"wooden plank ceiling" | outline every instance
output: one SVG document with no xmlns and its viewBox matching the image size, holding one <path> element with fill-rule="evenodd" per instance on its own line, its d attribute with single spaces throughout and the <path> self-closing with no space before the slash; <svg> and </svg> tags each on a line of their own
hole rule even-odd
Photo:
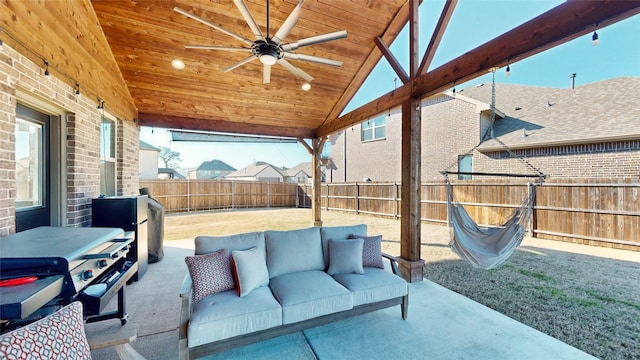
<svg viewBox="0 0 640 360">
<path fill-rule="evenodd" d="M 409 19 L 410 0 L 305 0 L 301 8 L 298 21 L 282 44 L 346 29 L 347 38 L 301 48 L 294 52 L 344 62 L 340 68 L 299 60 L 289 61 L 313 77 L 311 91 L 301 91 L 303 80 L 278 65 L 273 65 L 270 84 L 262 84 L 262 65 L 256 60 L 225 73 L 224 69 L 246 57 L 247 53 L 210 50 L 185 49 L 184 45 L 247 46 L 241 41 L 174 11 L 174 7 L 179 7 L 250 40 L 256 39 L 241 13 L 232 0 L 191 1 L 185 0 L 92 0 L 40 1 L 0 0 L 0 38 L 37 64 L 49 61 L 51 72 L 72 87 L 78 81 L 84 94 L 105 99 L 107 109 L 126 119 L 137 119 L 141 125 L 182 129 L 312 138 L 327 135 L 399 105 L 410 99 L 428 96 L 486 73 L 489 68 L 515 62 L 613 23 L 640 13 L 640 1 L 598 1 L 594 0 L 568 1 L 541 15 L 435 69 L 419 68 L 417 73 L 397 76 L 404 81 L 397 89 L 341 117 L 342 111 Z M 448 46 L 440 40 L 458 0 L 448 0 L 444 9 L 427 6 L 425 11 L 443 11 L 422 64 L 429 63 L 437 47 Z M 270 34 L 275 34 L 299 0 L 269 0 Z M 261 31 L 266 32 L 266 0 L 244 0 Z M 182 70 L 172 69 L 171 61 L 177 58 L 183 60 L 187 66 Z M 499 2 L 488 2 L 492 6 L 499 6 Z"/>
<path fill-rule="evenodd" d="M 184 45 L 208 45 L 234 47 L 247 47 L 246 43 L 185 16 L 173 10 L 176 6 L 249 39 L 256 40 L 238 8 L 231 0 L 217 1 L 128 1 L 98 0 L 92 2 L 99 21 L 138 110 L 141 124 L 179 128 L 308 137 L 314 137 L 316 128 L 337 108 L 339 112 L 346 104 L 347 98 L 341 96 L 349 89 L 353 94 L 357 88 L 354 76 L 368 61 L 374 47 L 373 39 L 384 34 L 388 41 L 397 35 L 402 23 L 389 30 L 389 26 L 407 0 L 363 1 L 337 1 L 325 2 L 310 0 L 304 1 L 297 24 L 282 44 L 318 35 L 346 30 L 347 38 L 301 48 L 296 53 L 317 56 L 344 62 L 340 68 L 306 61 L 294 60 L 288 61 L 313 77 L 311 91 L 300 90 L 304 81 L 277 64 L 272 67 L 270 84 L 263 84 L 262 65 L 257 59 L 229 72 L 222 71 L 250 55 L 244 52 L 231 52 L 215 50 L 185 49 Z M 272 37 L 299 2 L 294 0 L 269 0 L 270 32 Z M 266 34 L 266 0 L 245 0 L 246 5 L 262 32 Z M 184 60 L 186 66 L 183 71 L 171 68 L 171 61 L 176 58 Z"/>
</svg>

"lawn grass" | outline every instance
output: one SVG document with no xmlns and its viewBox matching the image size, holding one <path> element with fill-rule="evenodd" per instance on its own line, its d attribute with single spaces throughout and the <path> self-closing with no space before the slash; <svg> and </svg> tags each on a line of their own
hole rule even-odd
<svg viewBox="0 0 640 360">
<path fill-rule="evenodd" d="M 497 268 L 489 271 L 474 268 L 459 259 L 449 248 L 449 232 L 446 226 L 422 224 L 422 257 L 425 261 L 424 277 L 601 359 L 640 359 L 640 253 L 624 252 L 624 259 L 637 259 L 637 261 L 621 260 L 597 255 L 599 249 L 582 245 L 566 244 L 570 251 L 562 251 L 543 246 L 544 242 L 526 238 L 508 262 Z M 312 226 L 312 212 L 308 209 L 251 209 L 189 214 L 168 215 L 165 219 L 165 240 L 193 238 L 198 235 L 222 235 L 253 231 L 298 229 Z M 395 255 L 400 255 L 400 220 L 331 211 L 322 211 L 323 225 L 342 225 L 367 223 L 369 234 L 383 235 L 383 251 Z M 584 253 L 586 248 L 590 254 Z"/>
</svg>

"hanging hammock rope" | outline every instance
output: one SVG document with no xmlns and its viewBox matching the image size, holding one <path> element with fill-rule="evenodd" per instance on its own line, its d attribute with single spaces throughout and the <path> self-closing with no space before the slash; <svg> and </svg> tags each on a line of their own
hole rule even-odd
<svg viewBox="0 0 640 360">
<path fill-rule="evenodd" d="M 440 173 L 445 175 L 447 191 L 447 210 L 451 241 L 450 246 L 455 253 L 474 267 L 485 269 L 492 269 L 507 261 L 524 238 L 527 222 L 532 212 L 537 184 L 531 185 L 528 196 L 507 220 L 499 226 L 480 226 L 474 221 L 463 206 L 453 197 L 453 187 L 448 177 L 449 174 L 489 176 L 531 178 L 538 178 L 540 185 L 547 176 L 520 156 L 516 156 L 506 144 L 494 136 L 492 131 L 495 120 L 495 69 L 491 69 L 493 74 L 492 83 L 491 125 L 484 136 L 482 141 L 466 154 L 473 153 L 489 135 L 504 147 L 511 157 L 516 157 L 536 173 L 534 174 L 519 174 L 476 172 L 455 172 L 449 171 L 456 162 Z"/>
</svg>

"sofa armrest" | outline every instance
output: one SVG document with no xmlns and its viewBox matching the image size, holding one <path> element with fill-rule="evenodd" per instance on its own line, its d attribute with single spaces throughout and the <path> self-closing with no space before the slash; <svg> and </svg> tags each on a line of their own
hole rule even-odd
<svg viewBox="0 0 640 360">
<path fill-rule="evenodd" d="M 191 310 L 192 281 L 192 279 L 188 273 L 183 281 L 179 296 L 181 299 L 181 310 L 178 330 L 179 342 L 178 344 L 179 348 L 179 359 L 189 359 L 187 332 L 190 318 Z"/>
<path fill-rule="evenodd" d="M 392 272 L 393 270 L 393 273 L 399 276 L 402 276 L 399 270 L 398 266 L 398 262 L 397 257 L 384 253 L 382 253 L 382 257 L 385 258 L 390 261 Z"/>
</svg>

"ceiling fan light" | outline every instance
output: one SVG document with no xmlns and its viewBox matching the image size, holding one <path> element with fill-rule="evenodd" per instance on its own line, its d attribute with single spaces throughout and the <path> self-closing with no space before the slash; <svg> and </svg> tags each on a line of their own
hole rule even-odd
<svg viewBox="0 0 640 360">
<path fill-rule="evenodd" d="M 270 54 L 261 54 L 259 57 L 260 62 L 265 65 L 273 65 L 277 62 L 277 58 L 274 55 Z"/>
<path fill-rule="evenodd" d="M 304 91 L 309 91 L 311 88 L 311 84 L 307 82 L 306 82 L 302 84 L 301 89 Z"/>
<path fill-rule="evenodd" d="M 185 64 L 182 60 L 178 59 L 173 59 L 171 63 L 173 68 L 178 69 L 176 70 L 181 70 L 185 68 Z"/>
</svg>

